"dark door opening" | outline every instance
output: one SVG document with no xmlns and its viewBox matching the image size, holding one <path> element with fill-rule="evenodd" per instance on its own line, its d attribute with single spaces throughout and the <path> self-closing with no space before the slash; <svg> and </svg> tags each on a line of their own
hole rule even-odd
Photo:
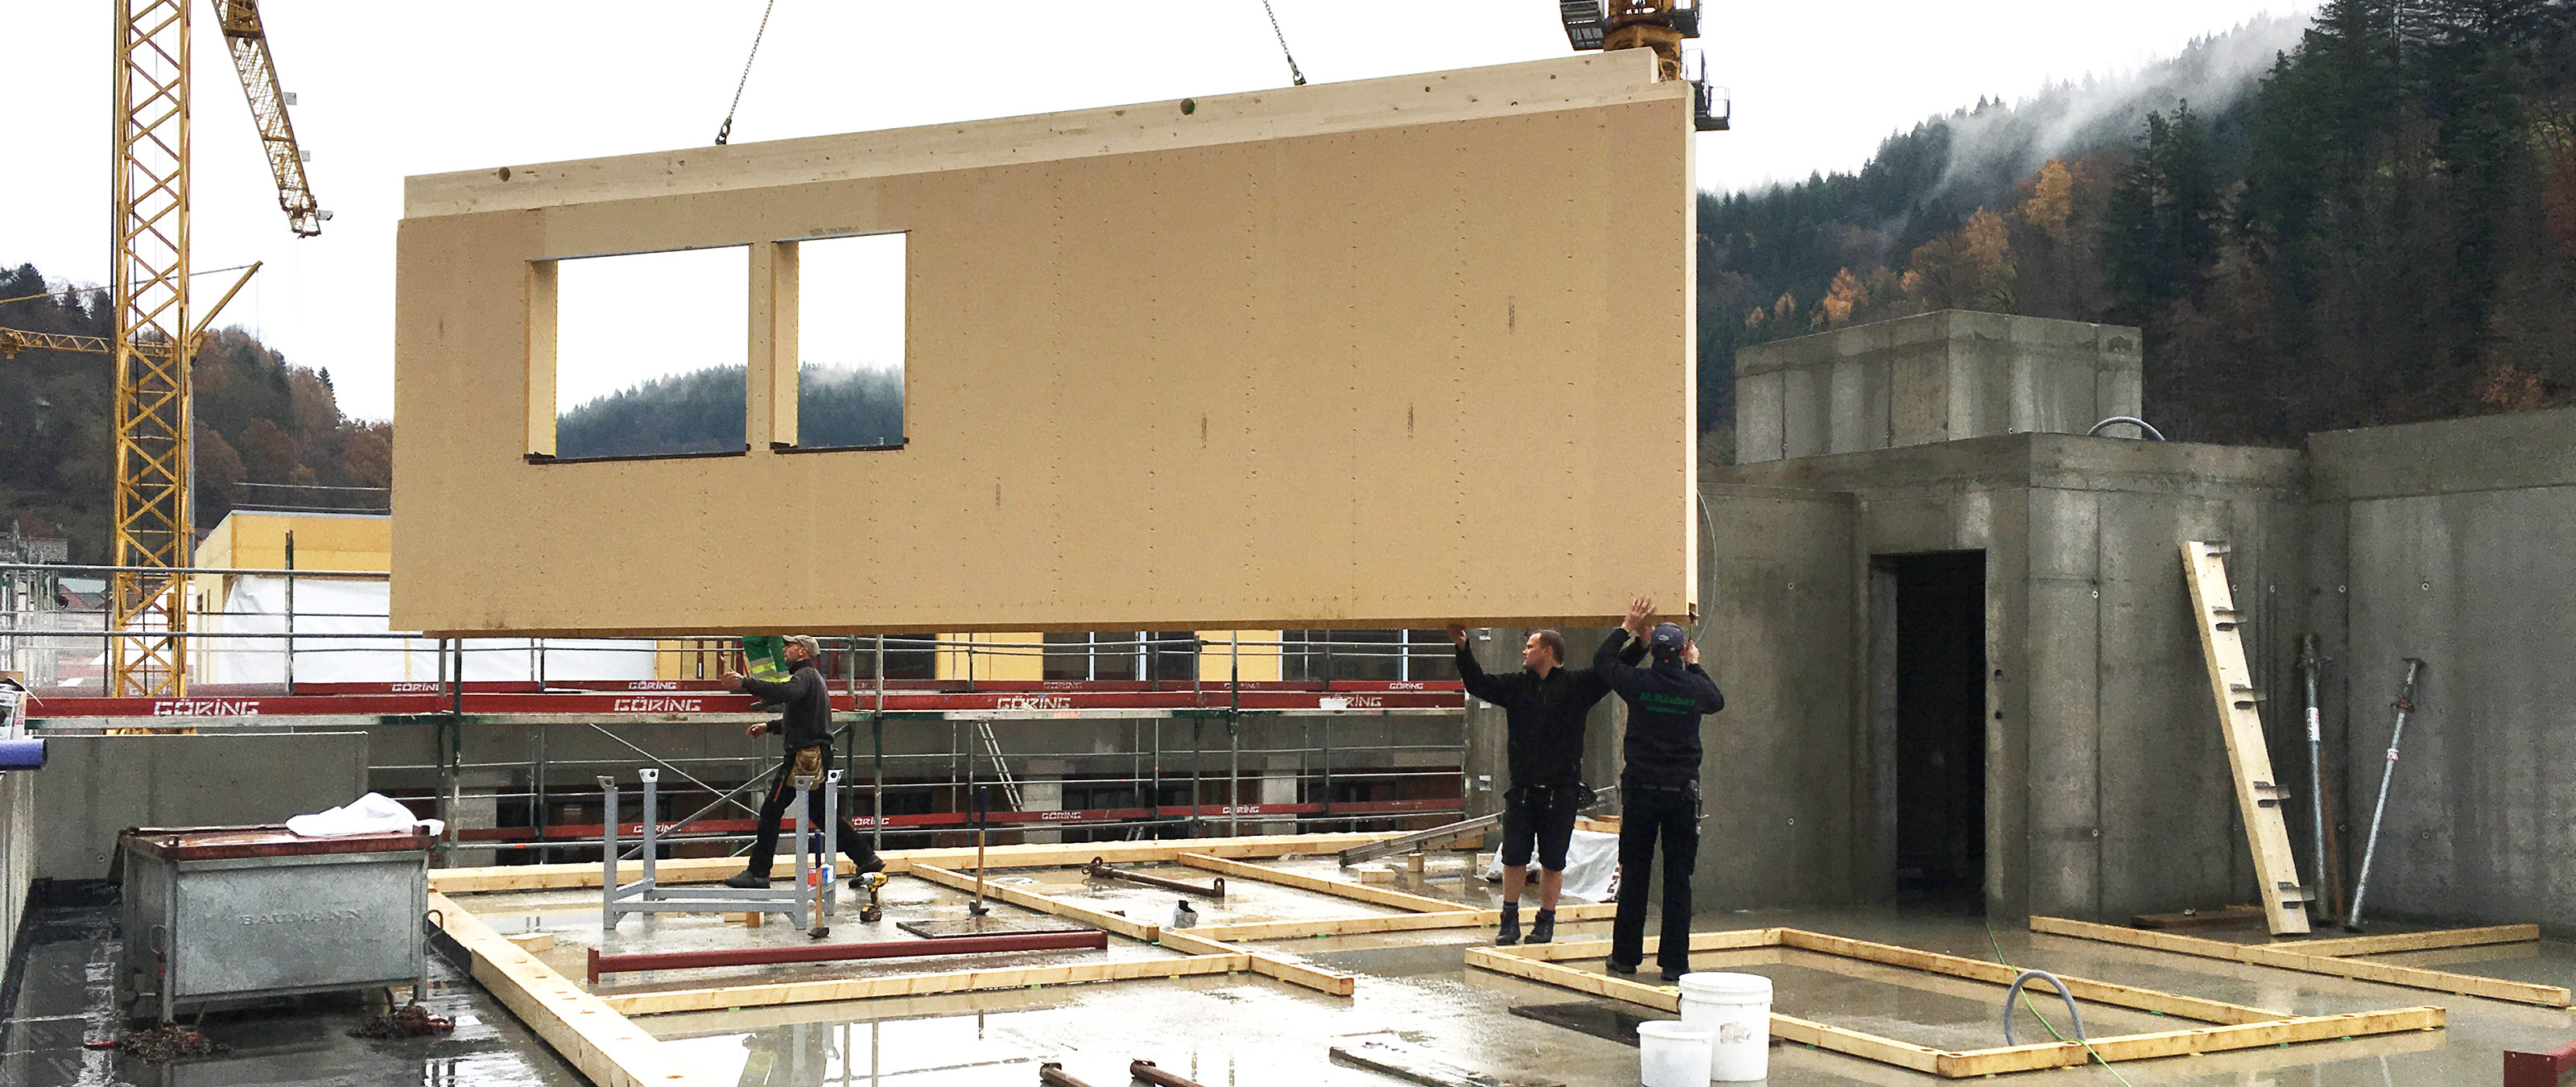
<svg viewBox="0 0 2576 1087">
<path fill-rule="evenodd" d="M 1985 552 L 1968 551 L 1879 558 L 1879 570 L 1894 581 L 1894 653 L 1877 667 L 1893 670 L 1892 683 L 1882 682 L 1881 690 L 1892 690 L 1896 780 L 1896 882 L 1899 902 L 1982 907 L 1985 872 L 1986 754 Z"/>
</svg>

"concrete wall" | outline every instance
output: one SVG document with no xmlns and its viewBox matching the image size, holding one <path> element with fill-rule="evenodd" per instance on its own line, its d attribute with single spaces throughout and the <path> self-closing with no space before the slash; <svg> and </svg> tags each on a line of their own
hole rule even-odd
<svg viewBox="0 0 2576 1087">
<path fill-rule="evenodd" d="M 110 876 L 116 834 L 130 827 L 266 824 L 349 802 L 367 791 L 368 744 L 362 732 L 265 732 L 180 735 L 48 735 L 49 763 L 37 776 L 34 805 L 36 824 L 46 829 L 37 845 L 35 878 L 94 879 Z"/>
<path fill-rule="evenodd" d="M 1650 55 L 1621 51 L 1478 69 L 1051 115 L 411 178 L 399 235 L 395 487 L 392 624 L 402 630 L 566 634 L 1424 627 L 1459 617 L 1491 624 L 1613 622 L 1638 590 L 1686 612 L 1692 590 L 1694 439 L 1690 87 L 1656 80 Z M 557 261 L 715 246 L 749 249 L 747 450 L 679 459 L 554 462 Z M 905 445 L 881 450 L 795 449 L 796 253 L 803 238 L 905 233 Z M 741 553 L 748 524 L 811 543 L 764 565 L 764 592 L 718 572 Z M 1522 545 L 1537 534 L 1561 545 L 1536 569 Z"/>
<path fill-rule="evenodd" d="M 1949 310 L 1856 326 L 1744 348 L 1736 355 L 1737 460 L 1748 463 L 2029 432 L 2083 433 L 2103 417 L 2138 414 L 2141 397 L 2141 341 L 2136 328 L 1978 312 Z"/>
<path fill-rule="evenodd" d="M 1706 624 L 1699 635 L 1703 664 L 1727 699 L 1726 710 L 1703 720 L 1703 844 L 1695 880 L 1696 906 L 1708 910 L 1845 903 L 1860 895 L 1855 798 L 1869 778 L 1851 730 L 1856 660 L 1849 637 L 1857 605 L 1852 555 L 1860 505 L 1850 493 L 1705 483 L 1713 542 L 1702 570 Z"/>
<path fill-rule="evenodd" d="M 2576 520 L 2576 411 L 2559 410 L 2313 435 L 2317 560 L 2311 584 L 2326 636 L 2325 719 L 2341 787 L 2342 852 L 2348 885 L 2358 866 L 2390 735 L 2404 657 L 2427 661 L 2397 764 L 2367 895 L 2366 915 L 2471 923 L 2538 922 L 2561 932 L 2576 924 L 2576 797 L 2565 776 L 2576 755 Z"/>
<path fill-rule="evenodd" d="M 1845 493 L 1855 505 L 1848 541 L 1813 529 L 1770 546 L 1834 549 L 1852 582 L 1865 585 L 1872 556 L 1982 549 L 1987 561 L 1987 904 L 1992 912 L 2107 917 L 2241 899 L 2252 878 L 2180 568 L 2179 541 L 2226 538 L 2238 548 L 2230 569 L 2248 613 L 2249 653 L 2259 683 L 2287 684 L 2300 616 L 2297 453 L 2034 433 L 1739 466 L 1712 475 L 1740 483 Z M 1855 593 L 1842 624 L 1760 632 L 1772 645 L 1771 675 L 1823 655 L 1853 661 L 1839 727 L 1822 709 L 1807 743 L 1848 745 L 1853 898 L 1873 901 L 1892 893 L 1895 817 L 1893 718 L 1876 683 L 1871 634 L 1886 603 Z M 1722 512 L 1720 543 L 1769 529 L 1739 528 Z M 1745 500 L 1710 487 L 1712 507 L 1724 511 Z M 1774 787 L 1818 789 L 1814 777 Z M 1746 595 L 1721 584 L 1718 597 Z"/>
</svg>

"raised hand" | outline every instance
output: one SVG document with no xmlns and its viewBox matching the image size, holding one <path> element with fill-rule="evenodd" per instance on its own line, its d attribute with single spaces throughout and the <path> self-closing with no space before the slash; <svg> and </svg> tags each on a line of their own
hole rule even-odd
<svg viewBox="0 0 2576 1087">
<path fill-rule="evenodd" d="M 1454 646 L 1462 648 L 1468 645 L 1468 638 L 1466 630 L 1463 626 L 1456 624 L 1449 624 L 1446 629 L 1452 641 Z"/>
<path fill-rule="evenodd" d="M 1695 665 L 1700 664 L 1700 651 L 1695 641 L 1685 644 L 1682 658 L 1686 664 Z"/>
<path fill-rule="evenodd" d="M 1649 627 L 1648 620 L 1654 613 L 1654 606 L 1652 600 L 1646 597 L 1638 597 L 1631 603 L 1621 627 L 1632 636 L 1642 638 L 1647 634 Z"/>
</svg>

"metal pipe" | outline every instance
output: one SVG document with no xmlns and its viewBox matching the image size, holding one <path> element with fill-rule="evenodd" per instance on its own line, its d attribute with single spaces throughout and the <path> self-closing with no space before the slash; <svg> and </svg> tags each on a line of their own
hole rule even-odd
<svg viewBox="0 0 2576 1087">
<path fill-rule="evenodd" d="M 2421 659 L 2405 658 L 2407 668 L 2399 696 L 2394 703 L 2395 719 L 2374 811 L 2366 842 L 2364 857 L 2356 879 L 2353 901 L 2345 916 L 2344 926 L 2347 931 L 2360 931 L 2362 911 L 2368 880 L 2395 766 L 2398 760 L 2403 731 L 2409 714 L 2414 708 L 2413 702 L 2420 673 L 2426 664 Z"/>
<path fill-rule="evenodd" d="M 295 575 L 296 563 L 294 531 L 288 529 L 284 534 L 283 551 L 285 567 L 288 572 L 285 578 L 284 630 L 286 634 L 284 664 L 284 677 L 288 695 L 295 695 L 295 647 L 294 640 L 296 613 L 295 601 L 296 579 Z"/>
<path fill-rule="evenodd" d="M 2087 436 L 2098 436 L 2102 430 L 2113 425 L 2124 424 L 2134 425 L 2140 429 L 2146 437 L 2158 442 L 2166 441 L 2165 437 L 2155 428 L 2141 419 L 2130 416 L 2113 416 L 2096 423 L 2087 431 Z"/>
<path fill-rule="evenodd" d="M 2065 1003 L 2073 1022 L 2074 1041 L 2084 1042 L 2085 1036 L 2080 1010 L 2062 981 L 2047 971 L 2028 969 L 2020 972 L 2008 989 L 2003 1006 L 2003 1028 L 2006 1047 L 2014 1046 L 2013 1008 L 2026 983 L 2035 979 L 2048 981 L 2055 988 Z"/>
<path fill-rule="evenodd" d="M 1097 930 L 950 937 L 857 943 L 789 945 L 760 948 L 606 954 L 593 947 L 588 953 L 587 966 L 589 980 L 596 983 L 603 974 L 655 970 L 913 957 L 925 957 L 1068 949 L 1106 949 L 1107 933 Z"/>
<path fill-rule="evenodd" d="M 987 789 L 982 786 L 976 786 L 974 792 L 974 805 L 976 846 L 977 850 L 974 899 L 969 914 L 979 917 L 989 913 L 985 901 L 986 850 L 988 805 Z"/>
<path fill-rule="evenodd" d="M 1208 884 L 1195 884 L 1185 881 L 1111 866 L 1101 857 L 1094 857 L 1085 868 L 1086 874 L 1094 878 L 1117 879 L 1188 893 L 1221 901 L 1225 894 L 1225 883 L 1223 877 L 1216 877 Z"/>
<path fill-rule="evenodd" d="M 1039 1077 L 1041 1084 L 1050 1087 L 1091 1087 L 1093 1086 L 1065 1072 L 1060 1062 L 1044 1062 L 1039 1067 Z"/>
<path fill-rule="evenodd" d="M 2326 888 L 2327 853 L 2324 821 L 2321 718 L 2317 691 L 2319 664 L 2316 635 L 2312 632 L 2302 635 L 2301 665 L 2304 676 L 2305 698 L 2305 720 L 2310 761 L 2310 787 L 2314 881 L 2311 889 L 2321 892 Z M 2334 904 L 2328 900 L 2326 909 L 2331 910 Z"/>
<path fill-rule="evenodd" d="M 1129 1071 L 1133 1079 L 1168 1087 L 1204 1087 L 1197 1082 L 1162 1069 L 1150 1060 L 1136 1059 L 1131 1061 Z"/>
</svg>

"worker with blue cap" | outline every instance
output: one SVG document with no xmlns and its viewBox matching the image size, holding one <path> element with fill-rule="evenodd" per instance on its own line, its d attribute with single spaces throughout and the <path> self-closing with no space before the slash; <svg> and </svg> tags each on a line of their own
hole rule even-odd
<svg viewBox="0 0 2576 1087">
<path fill-rule="evenodd" d="M 1664 861 L 1661 936 L 1658 960 L 1664 982 L 1677 982 L 1689 969 L 1692 898 L 1690 883 L 1699 847 L 1701 718 L 1724 709 L 1723 695 L 1699 664 L 1699 650 L 1682 627 L 1667 621 L 1647 629 L 1653 601 L 1641 597 L 1632 603 L 1622 627 L 1604 640 L 1594 655 L 1593 670 L 1626 703 L 1628 714 L 1621 785 L 1620 880 L 1608 968 L 1618 974 L 1635 974 L 1643 957 L 1643 936 L 1654 854 L 1660 838 Z M 1634 668 L 1619 659 L 1632 638 L 1647 640 L 1653 663 Z"/>
</svg>

